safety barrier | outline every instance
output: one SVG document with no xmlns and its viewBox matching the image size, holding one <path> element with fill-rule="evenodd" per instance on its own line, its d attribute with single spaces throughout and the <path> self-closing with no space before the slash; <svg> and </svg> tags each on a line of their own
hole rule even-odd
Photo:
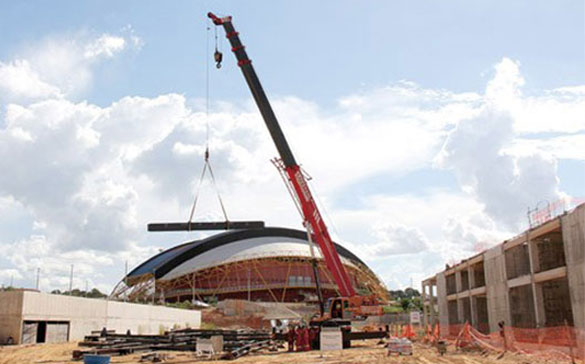
<svg viewBox="0 0 585 364">
<path fill-rule="evenodd" d="M 391 336 L 399 338 L 407 338 L 414 341 L 419 341 L 434 345 L 441 341 L 446 341 L 461 350 L 485 350 L 497 352 L 509 352 L 520 353 L 548 360 L 552 362 L 572 362 L 576 359 L 585 360 L 585 330 L 575 328 L 567 325 L 563 326 L 532 329 L 508 327 L 504 327 L 499 331 L 486 334 L 481 332 L 468 323 L 452 325 L 430 325 L 425 328 L 409 325 L 390 325 L 389 331 Z M 372 326 L 371 330 L 378 329 Z"/>
<path fill-rule="evenodd" d="M 429 326 L 422 336 L 423 341 L 434 343 L 440 340 L 447 340 L 453 343 L 457 348 L 464 349 L 476 348 L 484 350 L 518 352 L 552 360 L 563 360 L 570 361 L 576 359 L 585 359 L 585 330 L 575 328 L 567 325 L 563 326 L 529 329 L 525 328 L 505 327 L 498 331 L 484 334 L 468 323 L 456 325 Z"/>
</svg>

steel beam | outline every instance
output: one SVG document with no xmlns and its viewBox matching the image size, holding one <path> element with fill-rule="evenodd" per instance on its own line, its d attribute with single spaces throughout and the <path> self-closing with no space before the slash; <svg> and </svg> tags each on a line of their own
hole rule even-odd
<svg viewBox="0 0 585 364">
<path fill-rule="evenodd" d="M 265 227 L 264 221 L 225 221 L 221 222 L 184 222 L 152 223 L 148 224 L 148 231 L 152 232 L 173 231 L 184 231 L 207 230 L 221 230 L 244 229 L 260 229 Z"/>
</svg>

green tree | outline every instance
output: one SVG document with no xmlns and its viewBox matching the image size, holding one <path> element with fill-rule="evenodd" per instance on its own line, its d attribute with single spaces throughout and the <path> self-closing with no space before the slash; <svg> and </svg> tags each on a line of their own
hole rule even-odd
<svg viewBox="0 0 585 364">
<path fill-rule="evenodd" d="M 68 295 L 76 297 L 100 298 L 104 298 L 108 296 L 107 295 L 103 293 L 96 288 L 94 288 L 90 291 L 83 291 L 78 289 L 74 289 L 71 291 L 60 291 L 58 288 L 50 292 L 53 294 Z"/>
</svg>

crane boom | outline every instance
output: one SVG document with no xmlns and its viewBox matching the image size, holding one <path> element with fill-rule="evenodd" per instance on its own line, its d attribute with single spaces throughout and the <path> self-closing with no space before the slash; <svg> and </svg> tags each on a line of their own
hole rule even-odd
<svg viewBox="0 0 585 364">
<path fill-rule="evenodd" d="M 309 233 L 312 233 L 321 250 L 328 269 L 331 273 L 339 289 L 341 296 L 352 297 L 356 295 L 348 274 L 335 248 L 326 226 L 310 190 L 306 179 L 295 159 L 276 117 L 249 58 L 239 37 L 239 33 L 235 31 L 231 16 L 219 18 L 210 12 L 208 16 L 216 26 L 223 26 L 240 68 L 263 118 L 278 151 L 282 162 L 282 167 L 302 212 L 305 227 L 310 228 Z"/>
</svg>

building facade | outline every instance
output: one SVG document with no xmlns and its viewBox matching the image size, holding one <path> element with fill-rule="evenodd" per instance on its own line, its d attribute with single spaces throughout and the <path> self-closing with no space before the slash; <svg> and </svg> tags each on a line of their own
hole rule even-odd
<svg viewBox="0 0 585 364">
<path fill-rule="evenodd" d="M 468 322 L 484 333 L 497 332 L 499 321 L 510 327 L 530 329 L 549 327 L 570 326 L 581 330 L 585 329 L 585 203 L 572 210 L 552 219 L 494 247 L 453 266 L 422 282 L 422 291 L 424 306 L 424 321 L 426 325 L 440 323 L 442 335 L 458 329 L 458 325 Z"/>
<path fill-rule="evenodd" d="M 7 343 L 10 339 L 14 344 L 28 343 L 61 342 L 80 340 L 93 331 L 98 331 L 103 329 L 114 330 L 119 333 L 126 333 L 128 329 L 134 334 L 158 334 L 172 328 L 182 328 L 186 327 L 199 328 L 201 324 L 201 311 L 187 310 L 158 306 L 110 301 L 103 299 L 94 299 L 42 293 L 36 291 L 16 290 L 12 291 L 0 292 L 0 343 Z"/>
</svg>

